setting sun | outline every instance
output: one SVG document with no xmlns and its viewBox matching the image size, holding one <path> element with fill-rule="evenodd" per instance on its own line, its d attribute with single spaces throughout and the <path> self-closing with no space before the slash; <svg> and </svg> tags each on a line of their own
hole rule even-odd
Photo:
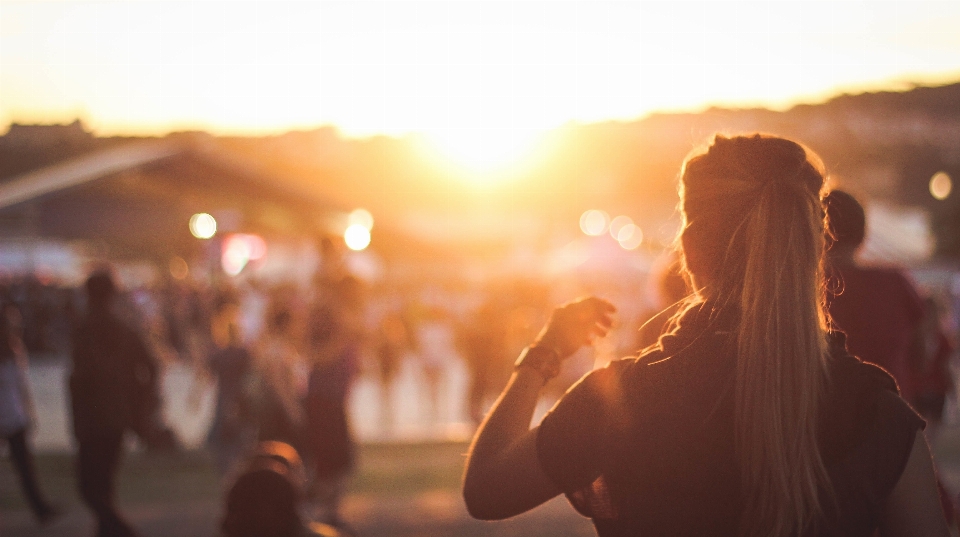
<svg viewBox="0 0 960 537">
<path fill-rule="evenodd" d="M 476 129 L 464 128 L 432 131 L 426 133 L 428 144 L 437 153 L 439 158 L 449 161 L 464 172 L 464 177 L 480 180 L 485 180 L 501 176 L 520 165 L 530 154 L 542 133 L 536 130 L 498 129 Z"/>
</svg>

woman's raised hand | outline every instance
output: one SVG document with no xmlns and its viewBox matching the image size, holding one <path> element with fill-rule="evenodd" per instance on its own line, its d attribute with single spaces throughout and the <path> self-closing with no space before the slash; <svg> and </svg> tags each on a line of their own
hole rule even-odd
<svg viewBox="0 0 960 537">
<path fill-rule="evenodd" d="M 549 320 L 536 339 L 535 345 L 551 347 L 556 350 L 561 358 L 565 358 L 573 354 L 582 346 L 591 344 L 594 337 L 602 337 L 606 335 L 612 324 L 612 316 L 616 309 L 611 303 L 600 298 L 591 296 L 567 303 L 554 310 Z"/>
</svg>

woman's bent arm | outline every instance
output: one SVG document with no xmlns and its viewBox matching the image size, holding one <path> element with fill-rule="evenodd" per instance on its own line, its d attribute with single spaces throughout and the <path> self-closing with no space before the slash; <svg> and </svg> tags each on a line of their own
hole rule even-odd
<svg viewBox="0 0 960 537">
<path fill-rule="evenodd" d="M 553 361 L 525 360 L 536 356 L 524 354 L 524 364 L 517 367 L 507 386 L 478 430 L 468 454 L 463 484 L 463 494 L 469 513 L 476 518 L 489 520 L 507 518 L 524 512 L 543 503 L 561 492 L 557 485 L 552 483 L 541 468 L 537 453 L 537 428 L 530 430 L 530 424 L 543 384 L 559 371 L 560 362 L 597 336 L 604 336 L 612 323 L 611 316 L 616 309 L 609 303 L 594 296 L 566 304 L 556 309 L 537 339 L 538 355 L 553 353 Z"/>
<path fill-rule="evenodd" d="M 463 484 L 463 494 L 469 513 L 476 518 L 487 520 L 504 519 L 524 512 L 558 495 L 560 491 L 541 470 L 536 450 L 536 428 L 530 430 L 530 424 L 544 380 L 538 372 L 530 368 L 519 368 L 511 378 L 506 388 L 478 430 L 468 454 Z"/>
</svg>

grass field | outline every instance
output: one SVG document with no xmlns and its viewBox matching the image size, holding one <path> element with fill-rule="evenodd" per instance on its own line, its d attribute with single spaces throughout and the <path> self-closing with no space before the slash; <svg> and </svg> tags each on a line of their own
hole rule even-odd
<svg viewBox="0 0 960 537">
<path fill-rule="evenodd" d="M 590 522 L 576 514 L 562 498 L 558 498 L 528 513 L 504 522 L 488 523 L 473 520 L 467 514 L 460 498 L 459 488 L 466 444 L 457 442 L 425 443 L 365 444 L 360 449 L 357 472 L 352 481 L 344 506 L 344 516 L 363 537 L 493 536 L 570 537 L 593 536 Z M 146 537 L 214 537 L 221 514 L 221 484 L 205 452 L 195 451 L 168 456 L 133 453 L 126 457 L 120 476 L 119 491 L 120 505 Z M 93 522 L 77 497 L 72 458 L 69 454 L 42 454 L 37 460 L 43 486 L 50 496 L 67 509 L 64 518 L 44 529 L 37 529 L 22 499 L 7 458 L 0 461 L 0 537 L 48 536 L 53 537 L 79 537 L 92 534 Z M 942 479 L 954 491 L 960 490 L 960 428 L 951 427 L 942 431 L 934 445 Z"/>
<path fill-rule="evenodd" d="M 440 536 L 511 536 L 574 537 L 594 535 L 591 524 L 572 510 L 561 497 L 529 513 L 504 522 L 488 523 L 473 520 L 467 514 L 460 498 L 459 488 L 466 443 L 442 442 L 407 444 L 369 444 L 361 446 L 357 471 L 344 504 L 344 516 L 363 537 Z M 121 506 L 145 537 L 214 537 L 221 512 L 221 487 L 213 466 L 203 452 L 188 452 L 173 456 L 129 454 L 123 463 L 118 492 Z M 77 496 L 71 455 L 66 454 L 42 454 L 37 460 L 43 486 L 49 495 L 66 508 L 66 517 L 46 528 L 37 529 L 22 499 L 9 463 L 5 458 L 0 464 L 0 535 L 7 537 L 33 536 L 75 537 L 93 534 L 93 522 Z"/>
</svg>

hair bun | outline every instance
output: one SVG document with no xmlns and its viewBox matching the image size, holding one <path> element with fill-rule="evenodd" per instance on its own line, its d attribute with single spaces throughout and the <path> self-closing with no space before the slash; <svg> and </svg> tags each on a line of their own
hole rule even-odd
<svg viewBox="0 0 960 537">
<path fill-rule="evenodd" d="M 802 146 L 790 140 L 761 134 L 729 137 L 717 134 L 707 153 L 708 157 L 724 168 L 732 175 L 738 179 L 754 183 L 757 188 L 773 185 L 798 186 L 798 180 L 805 170 L 811 169 L 807 159 L 807 152 Z"/>
</svg>

